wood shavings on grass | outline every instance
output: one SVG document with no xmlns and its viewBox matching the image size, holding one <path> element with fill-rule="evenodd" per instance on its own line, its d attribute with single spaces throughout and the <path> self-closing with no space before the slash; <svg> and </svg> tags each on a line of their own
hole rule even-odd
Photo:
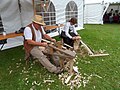
<svg viewBox="0 0 120 90">
<path fill-rule="evenodd" d="M 17 68 L 21 67 L 21 63 L 16 63 L 16 68 Z"/>
<path fill-rule="evenodd" d="M 35 87 L 36 86 L 33 86 L 29 89 L 32 90 L 36 90 Z"/>
<path fill-rule="evenodd" d="M 14 71 L 12 70 L 10 70 L 9 73 L 10 74 Z"/>
<path fill-rule="evenodd" d="M 38 81 L 34 81 L 33 80 L 32 85 L 36 85 L 38 86 L 42 83 L 36 82 Z"/>
<path fill-rule="evenodd" d="M 93 76 L 97 77 L 101 79 L 102 77 L 96 74 L 90 74 Z"/>
<path fill-rule="evenodd" d="M 26 70 L 22 70 L 21 73 L 24 74 L 26 74 L 30 72 Z"/>
<path fill-rule="evenodd" d="M 97 86 L 93 86 L 94 90 L 96 87 Z"/>
<path fill-rule="evenodd" d="M 47 83 L 53 83 L 55 81 L 53 80 L 45 80 L 42 82 Z"/>
<path fill-rule="evenodd" d="M 72 90 L 80 88 L 82 85 L 82 87 L 86 87 L 88 83 L 89 83 L 92 78 L 92 77 L 96 76 L 94 77 L 102 78 L 102 77 L 96 74 L 87 75 L 86 73 L 82 74 L 78 71 L 78 67 L 77 66 L 73 66 L 74 74 L 73 75 L 67 72 L 66 72 L 59 74 L 59 78 L 62 82 L 63 85 L 66 85 L 70 87 L 70 90 Z M 90 64 L 92 62 L 88 61 L 82 61 L 86 64 Z M 78 59 L 78 56 L 75 60 L 76 63 Z M 67 66 L 68 70 L 69 68 L 69 66 Z M 66 68 L 66 66 L 64 67 Z"/>
<path fill-rule="evenodd" d="M 77 89 L 81 87 L 81 86 L 86 87 L 86 86 L 89 82 L 91 78 L 92 77 L 86 74 L 83 74 L 83 75 L 78 71 L 78 67 L 77 66 L 73 66 L 73 73 L 71 74 L 67 72 L 60 74 L 59 73 L 59 78 L 62 82 L 63 85 L 65 85 L 69 86 L 71 90 L 75 89 L 76 87 Z M 68 71 L 69 71 L 70 67 L 69 69 L 69 64 L 66 64 L 65 66 L 65 70 Z M 74 59 L 74 63 L 76 63 L 77 62 L 78 63 L 77 61 L 79 58 L 77 55 Z M 83 61 L 87 64 L 92 63 L 89 61 Z"/>
<path fill-rule="evenodd" d="M 105 50 L 100 49 L 99 51 L 95 51 L 94 54 L 103 54 L 107 51 Z"/>
<path fill-rule="evenodd" d="M 92 62 L 88 61 L 78 58 L 78 61 L 79 61 L 85 64 L 90 64 Z M 76 66 L 78 63 L 78 62 L 76 62 Z"/>
<path fill-rule="evenodd" d="M 14 61 L 15 59 L 16 58 L 11 59 Z"/>
<path fill-rule="evenodd" d="M 66 85 L 70 87 L 70 90 L 72 90 L 80 88 L 81 86 L 86 87 L 86 86 L 89 82 L 92 77 L 92 76 L 85 74 L 83 75 L 77 72 L 78 73 L 75 73 L 72 75 L 66 72 L 67 73 L 63 73 L 59 75 L 59 79 L 62 81 L 63 85 Z"/>
<path fill-rule="evenodd" d="M 19 61 L 22 61 L 22 59 L 19 59 Z"/>
</svg>

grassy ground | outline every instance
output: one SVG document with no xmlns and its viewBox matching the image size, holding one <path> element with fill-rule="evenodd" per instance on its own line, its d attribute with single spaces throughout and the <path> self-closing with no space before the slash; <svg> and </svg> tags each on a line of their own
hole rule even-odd
<svg viewBox="0 0 120 90">
<path fill-rule="evenodd" d="M 79 71 L 82 75 L 87 76 L 92 76 L 88 83 L 87 83 L 85 87 L 83 85 L 78 89 L 74 89 L 77 90 L 120 90 L 120 25 L 116 24 L 107 24 L 103 25 L 85 25 L 85 30 L 83 30 L 79 31 L 83 41 L 93 49 L 96 51 L 101 50 L 99 49 L 106 50 L 106 52 L 110 54 L 109 56 L 101 57 L 96 57 L 92 58 L 88 57 L 83 58 L 78 54 L 78 63 Z M 67 90 L 71 89 L 67 86 L 62 84 L 61 80 L 59 80 L 57 75 L 50 73 L 38 63 L 34 63 L 34 61 L 30 61 L 29 65 L 27 66 L 25 65 L 24 56 L 24 51 L 22 46 L 19 47 L 3 51 L 0 52 L 0 90 Z M 52 83 L 44 83 L 44 80 L 48 80 L 49 79 L 54 80 L 54 82 Z"/>
</svg>

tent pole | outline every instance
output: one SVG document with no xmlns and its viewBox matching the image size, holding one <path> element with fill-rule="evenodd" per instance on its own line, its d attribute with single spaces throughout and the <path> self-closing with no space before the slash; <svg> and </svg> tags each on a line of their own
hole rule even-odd
<svg viewBox="0 0 120 90">
<path fill-rule="evenodd" d="M 118 2 L 118 12 L 119 10 L 119 6 L 120 4 Z"/>
<path fill-rule="evenodd" d="M 21 5 L 20 0 L 18 0 L 18 4 L 19 10 L 20 15 L 21 27 L 23 27 L 22 16 L 21 9 Z"/>
<path fill-rule="evenodd" d="M 85 8 L 85 0 L 83 0 L 83 25 L 84 25 L 84 18 L 85 18 L 84 14 Z M 83 26 L 83 27 L 84 27 L 84 26 Z"/>
<path fill-rule="evenodd" d="M 34 0 L 32 0 L 33 7 L 34 15 L 36 15 L 36 12 Z"/>
</svg>

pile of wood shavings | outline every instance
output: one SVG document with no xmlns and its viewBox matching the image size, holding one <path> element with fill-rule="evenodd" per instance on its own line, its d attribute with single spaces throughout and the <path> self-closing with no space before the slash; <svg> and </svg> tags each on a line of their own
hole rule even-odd
<svg viewBox="0 0 120 90">
<path fill-rule="evenodd" d="M 65 85 L 70 86 L 70 90 L 73 90 L 77 88 L 77 89 L 82 86 L 85 87 L 87 85 L 91 78 L 91 75 L 89 76 L 85 74 L 83 76 L 79 73 L 75 73 L 72 75 L 71 76 L 71 77 L 68 83 L 66 83 L 66 81 L 68 78 L 69 76 L 70 78 L 70 74 L 66 72 L 66 73 L 63 74 L 63 73 L 59 75 L 59 79 L 62 81 L 63 85 Z"/>
<path fill-rule="evenodd" d="M 59 78 L 62 82 L 63 85 L 66 85 L 70 87 L 70 90 L 72 90 L 80 88 L 81 86 L 85 87 L 88 83 L 92 76 L 93 75 L 88 76 L 90 75 L 84 74 L 82 75 L 78 70 L 78 67 L 76 66 L 73 66 L 73 69 L 75 67 L 77 70 L 73 70 L 76 71 L 71 74 L 67 72 L 69 71 L 59 74 Z M 77 63 L 78 56 L 76 55 L 77 56 L 73 59 L 75 64 L 76 63 Z M 69 64 L 66 64 L 65 67 L 66 70 L 69 70 Z"/>
</svg>

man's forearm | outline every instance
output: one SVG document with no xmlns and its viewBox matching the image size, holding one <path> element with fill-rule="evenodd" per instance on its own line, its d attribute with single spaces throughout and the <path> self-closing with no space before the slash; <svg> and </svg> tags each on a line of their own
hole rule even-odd
<svg viewBox="0 0 120 90">
<path fill-rule="evenodd" d="M 36 46 L 43 46 L 43 43 L 39 42 L 36 42 L 32 40 L 27 40 L 28 44 Z"/>
<path fill-rule="evenodd" d="M 53 40 L 52 39 L 49 35 L 45 34 L 44 37 L 49 40 Z"/>
</svg>

